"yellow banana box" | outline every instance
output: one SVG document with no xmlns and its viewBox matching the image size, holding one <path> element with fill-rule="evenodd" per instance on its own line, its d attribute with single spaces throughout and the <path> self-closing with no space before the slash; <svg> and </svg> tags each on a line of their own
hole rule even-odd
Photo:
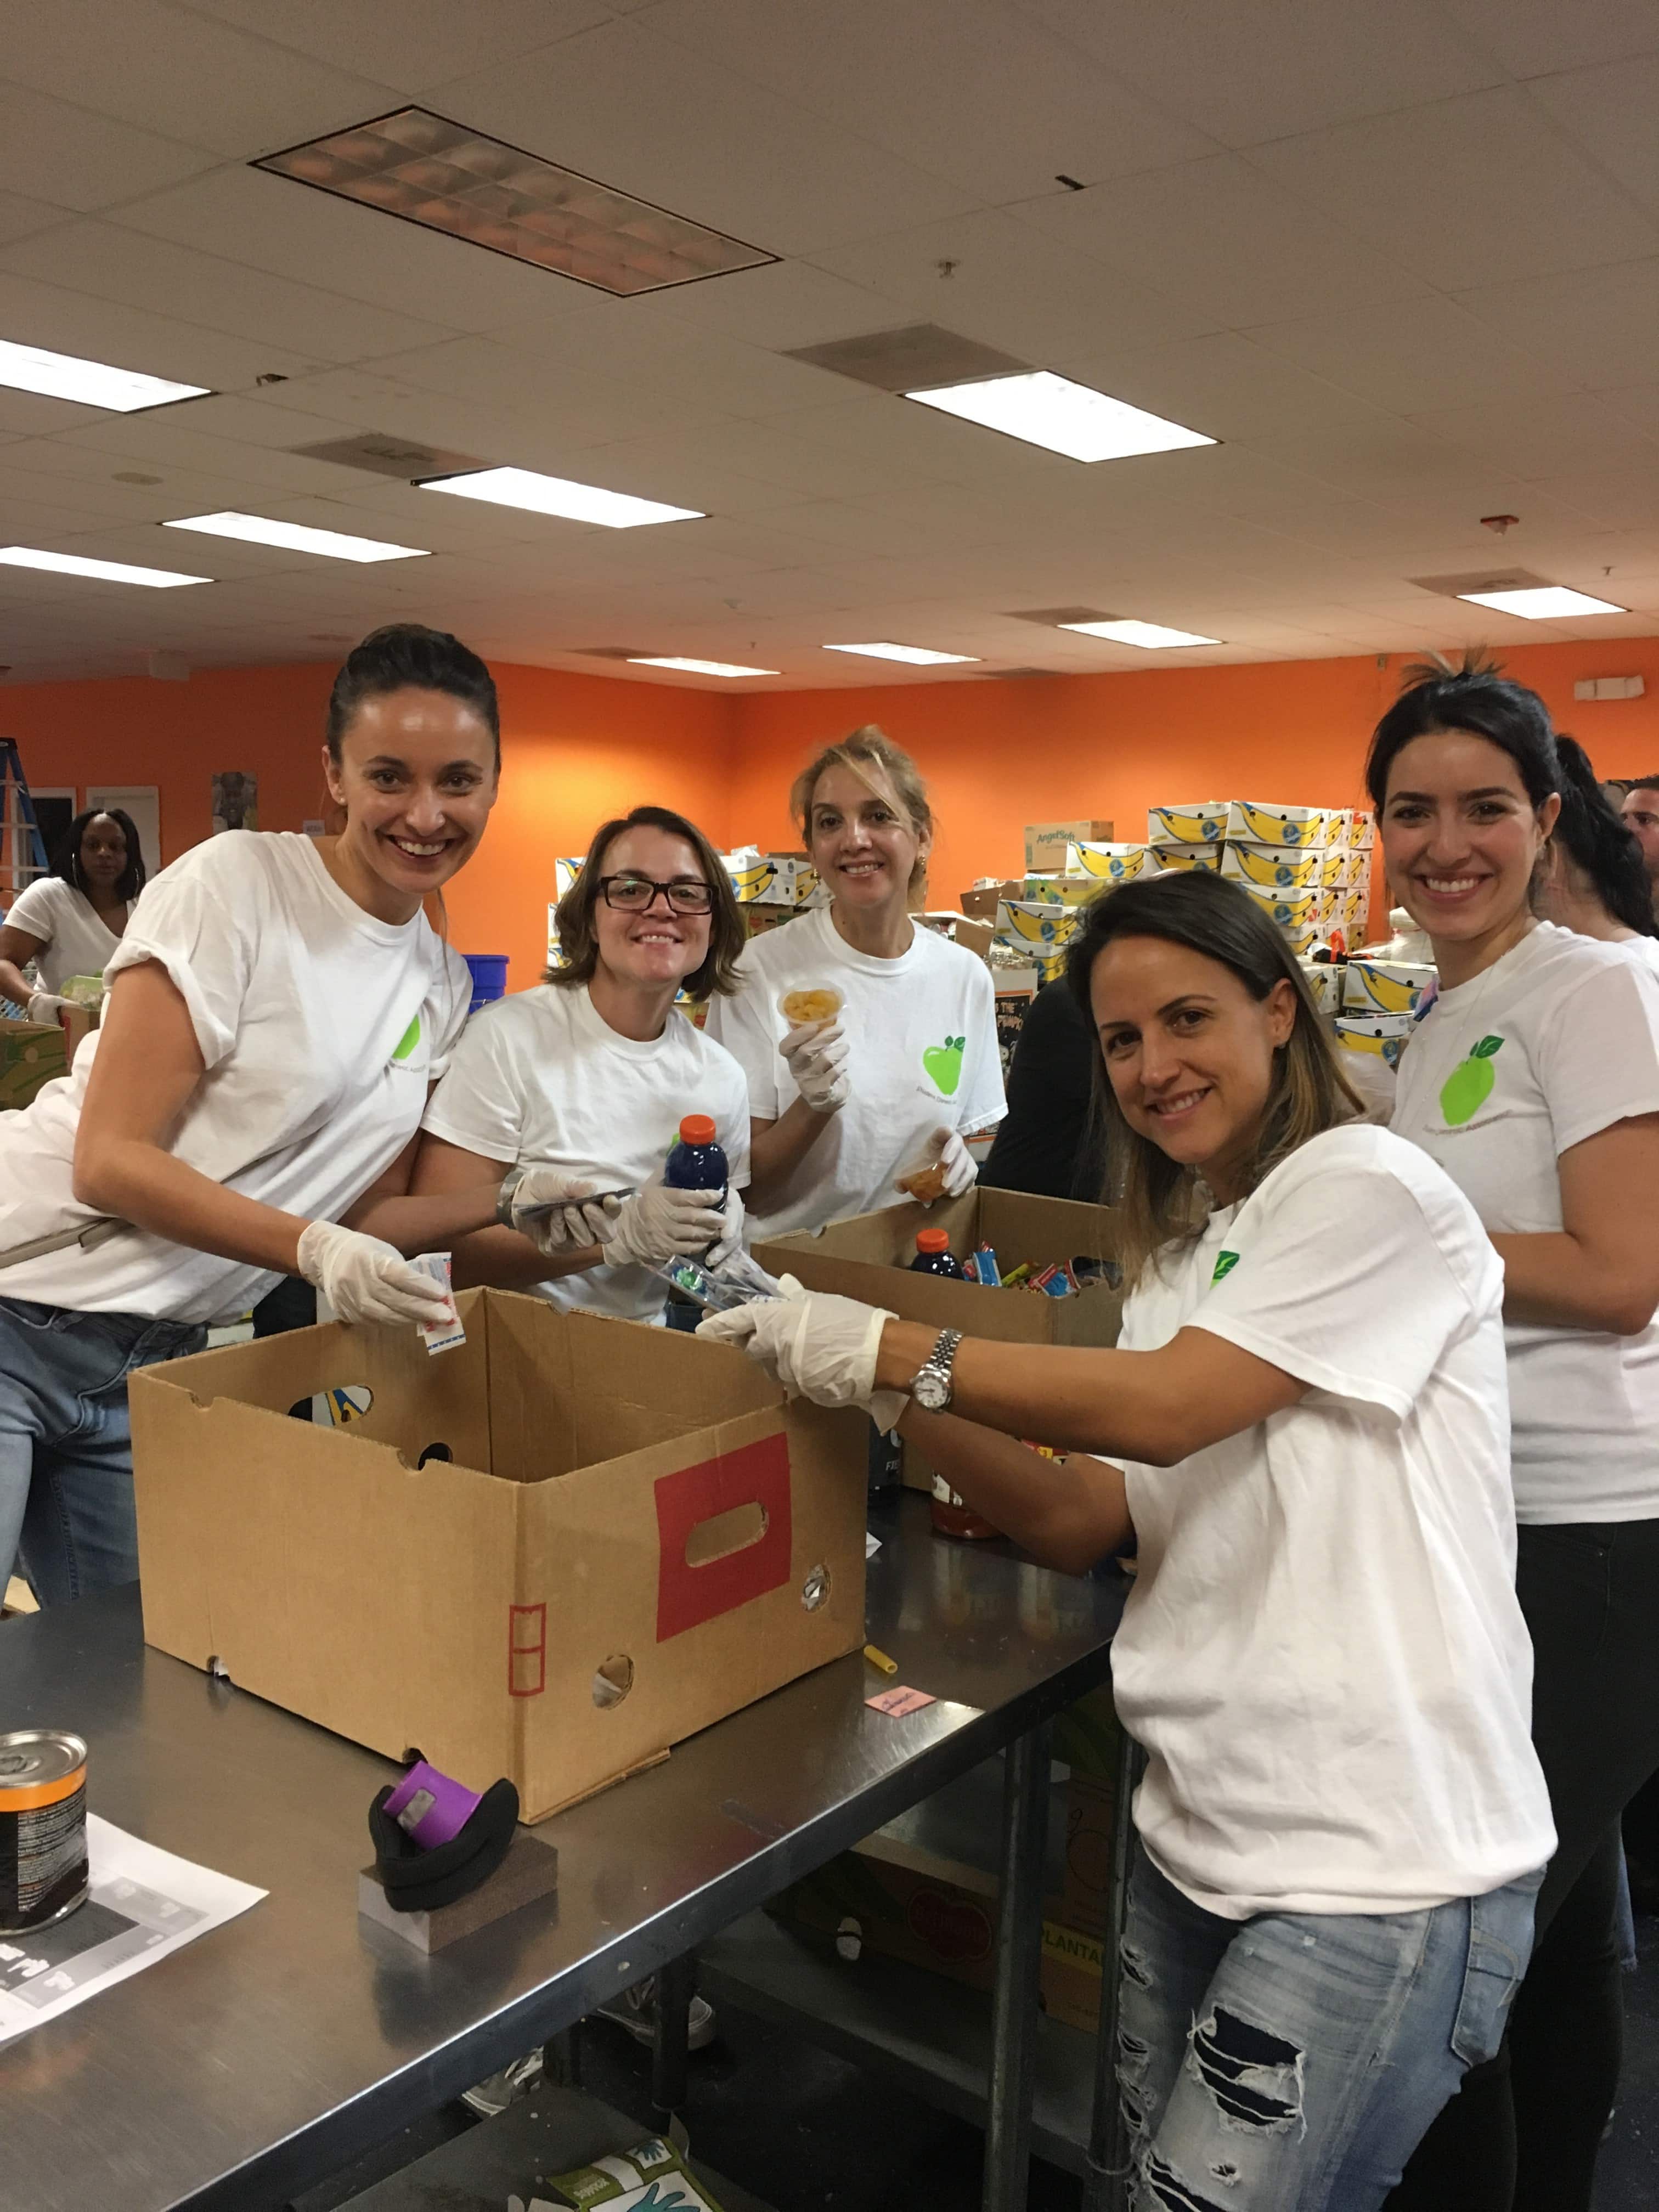
<svg viewBox="0 0 1659 2212">
<path fill-rule="evenodd" d="M 1067 873 L 1029 874 L 1024 880 L 1024 902 L 1046 904 L 1075 908 L 1085 905 L 1110 885 L 1094 877 Z"/>
<path fill-rule="evenodd" d="M 1391 1066 L 1396 1066 L 1414 1024 L 1411 1014 L 1366 1016 L 1344 1014 L 1338 1014 L 1334 1024 L 1338 1044 L 1343 1049 L 1379 1056 Z"/>
<path fill-rule="evenodd" d="M 1316 1006 L 1323 1012 L 1332 1015 L 1338 1013 L 1340 1003 L 1343 972 L 1339 965 L 1302 957 L 1297 960 L 1300 972 Z"/>
<path fill-rule="evenodd" d="M 1204 844 L 1179 844 L 1158 842 L 1149 847 L 1149 872 L 1173 870 L 1203 870 L 1219 872 L 1224 848 L 1219 843 Z"/>
<path fill-rule="evenodd" d="M 1291 929 L 1318 925 L 1327 919 L 1328 908 L 1324 895 L 1311 887 L 1295 888 L 1282 891 L 1244 880 L 1239 886 L 1282 928 Z"/>
<path fill-rule="evenodd" d="M 1067 877 L 1091 880 L 1097 885 L 1101 881 L 1119 882 L 1130 880 L 1147 871 L 1150 862 L 1150 848 L 1146 844 L 1103 843 L 1073 840 L 1067 846 Z"/>
<path fill-rule="evenodd" d="M 1081 910 L 1045 902 L 1002 901 L 998 907 L 995 941 L 1018 950 L 1049 953 L 1063 949 L 1075 932 Z"/>
<path fill-rule="evenodd" d="M 1277 892 L 1318 887 L 1323 879 L 1322 870 L 1327 855 L 1316 848 L 1303 850 L 1276 844 L 1262 844 L 1230 840 L 1222 849 L 1221 872 L 1224 878 Z"/>
<path fill-rule="evenodd" d="M 1286 806 L 1233 800 L 1228 811 L 1225 836 L 1232 840 L 1304 848 L 1323 848 L 1329 842 L 1330 810 L 1316 807 Z"/>
<path fill-rule="evenodd" d="M 1437 970 L 1431 964 L 1391 962 L 1355 957 L 1346 965 L 1344 987 L 1344 1010 L 1369 1014 L 1396 1015 L 1414 1012 L 1427 987 L 1436 979 Z"/>
<path fill-rule="evenodd" d="M 1155 806 L 1148 811 L 1148 842 L 1154 845 L 1218 845 L 1225 836 L 1230 802 L 1218 800 L 1178 805 Z"/>
<path fill-rule="evenodd" d="M 770 858 L 761 856 L 751 848 L 720 856 L 738 903 L 749 903 L 777 896 L 772 889 L 776 875 L 776 865 Z"/>
<path fill-rule="evenodd" d="M 799 907 L 811 907 L 829 903 L 829 894 L 811 861 L 799 854 L 770 854 L 761 856 L 761 865 L 769 865 L 774 872 L 769 887 L 763 895 L 769 902 Z"/>
<path fill-rule="evenodd" d="M 573 886 L 581 872 L 585 856 L 579 855 L 572 857 L 562 857 L 555 859 L 555 891 L 556 900 L 562 897 Z"/>
<path fill-rule="evenodd" d="M 1351 849 L 1369 854 L 1374 847 L 1376 840 L 1376 823 L 1374 815 L 1367 809 L 1355 810 L 1349 841 Z"/>
<path fill-rule="evenodd" d="M 1308 958 L 1316 951 L 1328 945 L 1331 940 L 1332 928 L 1328 921 L 1311 921 L 1282 927 L 1286 941 L 1291 950 L 1300 960 Z"/>
</svg>

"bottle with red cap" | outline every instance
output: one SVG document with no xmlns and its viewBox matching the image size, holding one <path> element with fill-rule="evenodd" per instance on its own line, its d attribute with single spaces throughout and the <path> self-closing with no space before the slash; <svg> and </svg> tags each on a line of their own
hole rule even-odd
<svg viewBox="0 0 1659 2212">
<path fill-rule="evenodd" d="M 968 1280 L 964 1270 L 950 1253 L 948 1232 L 939 1228 L 925 1228 L 917 1232 L 915 1239 L 915 1256 L 909 1264 L 911 1271 L 959 1280 Z"/>
<path fill-rule="evenodd" d="M 730 1172 L 726 1157 L 718 1140 L 715 1123 L 710 1116 L 688 1114 L 678 1124 L 678 1141 L 671 1151 L 664 1171 L 664 1184 L 675 1188 L 719 1192 L 719 1206 L 726 1204 Z"/>
</svg>

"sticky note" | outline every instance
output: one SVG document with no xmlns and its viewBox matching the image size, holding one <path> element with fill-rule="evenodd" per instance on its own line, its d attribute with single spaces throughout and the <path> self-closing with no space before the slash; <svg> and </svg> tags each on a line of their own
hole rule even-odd
<svg viewBox="0 0 1659 2212">
<path fill-rule="evenodd" d="M 865 1699 L 866 1705 L 893 1717 L 904 1717 L 934 1703 L 933 1696 L 908 1686 L 898 1686 Z"/>
</svg>

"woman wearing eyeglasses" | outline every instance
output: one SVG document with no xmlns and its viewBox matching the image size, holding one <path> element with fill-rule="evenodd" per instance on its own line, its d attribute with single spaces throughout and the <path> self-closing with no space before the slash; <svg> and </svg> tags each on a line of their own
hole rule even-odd
<svg viewBox="0 0 1659 2212">
<path fill-rule="evenodd" d="M 667 1287 L 650 1269 L 685 1254 L 722 1257 L 741 1237 L 749 1149 L 747 1085 L 736 1061 L 674 1008 L 683 986 L 695 996 L 729 992 L 745 933 L 721 861 L 701 830 L 677 812 L 646 805 L 603 824 L 556 915 L 565 965 L 549 969 L 540 987 L 495 1003 L 470 1023 L 428 1108 L 412 1188 L 420 1196 L 501 1188 L 497 1219 L 523 1224 L 486 1227 L 453 1243 L 455 1285 L 532 1290 L 556 1305 L 660 1322 Z M 709 1116 L 730 1168 L 730 1194 L 666 1188 L 662 1175 L 683 1117 Z M 534 1190 L 571 1202 L 544 1215 L 524 1212 L 523 1199 Z"/>
</svg>

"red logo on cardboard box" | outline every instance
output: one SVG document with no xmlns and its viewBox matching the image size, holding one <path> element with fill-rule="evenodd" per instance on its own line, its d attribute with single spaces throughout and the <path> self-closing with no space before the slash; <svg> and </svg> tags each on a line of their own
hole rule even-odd
<svg viewBox="0 0 1659 2212">
<path fill-rule="evenodd" d="M 659 1545 L 658 1643 L 737 1608 L 788 1581 L 792 1553 L 790 1465 L 787 1437 L 781 1431 L 738 1449 L 664 1476 L 654 1486 Z M 694 1530 L 705 1522 L 749 1504 L 759 1505 L 764 1523 L 759 1538 L 723 1555 L 696 1565 L 688 1563 L 686 1546 Z"/>
<path fill-rule="evenodd" d="M 509 1605 L 509 1652 L 508 1694 L 514 1698 L 540 1695 L 545 1688 L 546 1604 Z"/>
<path fill-rule="evenodd" d="M 938 1957 L 954 1961 L 979 1962 L 990 1955 L 994 1935 L 988 1917 L 980 1907 L 966 1900 L 948 1897 L 935 1888 L 921 1887 L 910 1897 L 906 1911 L 906 1921 L 913 1934 Z"/>
</svg>

